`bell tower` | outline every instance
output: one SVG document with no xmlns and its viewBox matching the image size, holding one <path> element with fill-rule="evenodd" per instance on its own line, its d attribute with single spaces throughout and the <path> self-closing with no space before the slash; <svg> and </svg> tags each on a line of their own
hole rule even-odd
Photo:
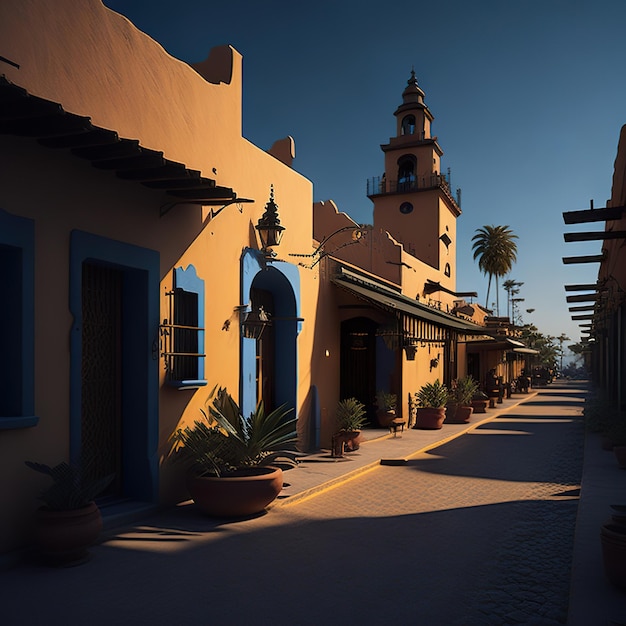
<svg viewBox="0 0 626 626">
<path fill-rule="evenodd" d="M 388 231 L 394 239 L 403 244 L 405 251 L 442 272 L 444 278 L 454 279 L 451 275 L 455 265 L 456 219 L 461 213 L 460 207 L 452 195 L 447 177 L 440 172 L 440 160 L 443 153 L 435 137 L 431 136 L 431 124 L 434 118 L 424 101 L 425 94 L 418 84 L 413 70 L 402 95 L 402 104 L 393 112 L 396 119 L 396 136 L 391 138 L 388 144 L 380 145 L 385 157 L 384 175 L 368 180 L 367 196 L 374 202 L 374 227 Z"/>
</svg>

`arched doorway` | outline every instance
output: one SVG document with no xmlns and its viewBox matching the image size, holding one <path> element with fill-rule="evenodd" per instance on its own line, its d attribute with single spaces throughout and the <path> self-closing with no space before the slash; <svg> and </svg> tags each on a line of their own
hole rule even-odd
<svg viewBox="0 0 626 626">
<path fill-rule="evenodd" d="M 249 415 L 255 408 L 259 400 L 263 400 L 267 411 L 284 404 L 297 411 L 297 341 L 301 320 L 299 316 L 300 306 L 299 276 L 297 268 L 291 264 L 279 261 L 267 262 L 258 251 L 247 250 L 242 259 L 242 303 L 247 304 L 250 315 L 256 319 L 262 311 L 261 317 L 267 318 L 261 326 L 263 331 L 254 335 L 242 333 L 241 351 L 240 403 L 244 415 Z"/>
</svg>

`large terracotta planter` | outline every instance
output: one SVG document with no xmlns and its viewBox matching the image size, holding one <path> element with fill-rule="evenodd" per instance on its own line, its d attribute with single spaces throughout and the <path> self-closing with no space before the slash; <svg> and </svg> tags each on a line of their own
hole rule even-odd
<svg viewBox="0 0 626 626">
<path fill-rule="evenodd" d="M 35 527 L 35 541 L 44 559 L 52 565 L 61 566 L 68 566 L 80 564 L 87 561 L 89 556 L 88 548 L 96 542 L 102 529 L 102 519 L 100 511 L 95 503 L 91 502 L 88 506 L 76 510 L 56 511 L 41 508 L 36 512 Z"/>
<path fill-rule="evenodd" d="M 451 415 L 449 409 L 447 409 L 447 421 L 453 423 L 469 423 L 474 410 L 472 406 L 463 406 L 457 405 L 454 407 L 454 411 Z"/>
<path fill-rule="evenodd" d="M 342 430 L 332 436 L 332 444 L 331 457 L 342 457 L 344 452 L 349 452 L 358 450 L 362 439 L 361 430 L 348 431 Z"/>
<path fill-rule="evenodd" d="M 612 584 L 622 589 L 626 589 L 626 526 L 614 523 L 608 523 L 601 527 L 601 543 L 605 575 Z"/>
<path fill-rule="evenodd" d="M 443 408 L 417 408 L 417 416 L 415 428 L 418 429 L 429 429 L 427 430 L 441 429 L 446 415 L 446 410 L 444 406 Z"/>
<path fill-rule="evenodd" d="M 204 513 L 213 517 L 243 517 L 262 512 L 279 494 L 283 487 L 283 473 L 280 468 L 272 467 L 260 467 L 240 470 L 236 473 L 221 477 L 211 476 L 188 476 L 187 485 L 190 494 L 196 506 Z"/>
</svg>

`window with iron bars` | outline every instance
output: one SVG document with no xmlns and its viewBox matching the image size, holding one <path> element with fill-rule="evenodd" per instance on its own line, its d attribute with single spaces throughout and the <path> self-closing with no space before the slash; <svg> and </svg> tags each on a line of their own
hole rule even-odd
<svg viewBox="0 0 626 626">
<path fill-rule="evenodd" d="M 168 293 L 169 305 L 168 317 L 164 321 L 161 327 L 163 349 L 162 353 L 165 363 L 167 383 L 178 388 L 196 388 L 208 384 L 204 377 L 204 281 L 197 277 L 195 268 L 191 265 L 186 269 L 174 268 L 174 289 Z"/>
</svg>

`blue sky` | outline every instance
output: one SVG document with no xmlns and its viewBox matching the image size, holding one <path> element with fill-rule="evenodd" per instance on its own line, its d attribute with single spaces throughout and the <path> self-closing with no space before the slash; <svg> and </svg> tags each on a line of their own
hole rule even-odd
<svg viewBox="0 0 626 626">
<path fill-rule="evenodd" d="M 563 232 L 602 229 L 603 225 L 564 226 L 562 212 L 588 208 L 591 198 L 598 209 L 609 199 L 619 131 L 626 122 L 626 38 L 622 35 L 626 17 L 626 2 L 619 0 L 467 0 L 373 2 L 369 0 L 301 3 L 290 1 L 210 0 L 105 0 L 105 5 L 127 16 L 135 25 L 158 41 L 171 55 L 188 62 L 202 61 L 214 45 L 231 44 L 244 56 L 243 136 L 265 150 L 277 139 L 290 135 L 296 140 L 295 169 L 314 182 L 314 200 L 332 200 L 358 222 L 372 222 L 372 204 L 366 196 L 366 179 L 382 174 L 384 160 L 380 146 L 395 134 L 394 112 L 413 67 L 434 118 L 432 131 L 443 149 L 442 172 L 450 168 L 453 189 L 461 188 L 462 196 L 457 236 L 457 290 L 479 292 L 478 302 L 485 304 L 487 281 L 472 258 L 471 237 L 484 225 L 508 225 L 518 236 L 518 260 L 509 277 L 524 283 L 520 291 L 522 320 L 536 325 L 542 333 L 557 336 L 564 332 L 574 341 L 580 340 L 579 322 L 572 322 L 563 285 L 596 282 L 598 264 L 563 265 L 562 257 L 600 253 L 601 242 L 564 243 Z M 502 294 L 500 314 L 507 314 Z"/>
</svg>

